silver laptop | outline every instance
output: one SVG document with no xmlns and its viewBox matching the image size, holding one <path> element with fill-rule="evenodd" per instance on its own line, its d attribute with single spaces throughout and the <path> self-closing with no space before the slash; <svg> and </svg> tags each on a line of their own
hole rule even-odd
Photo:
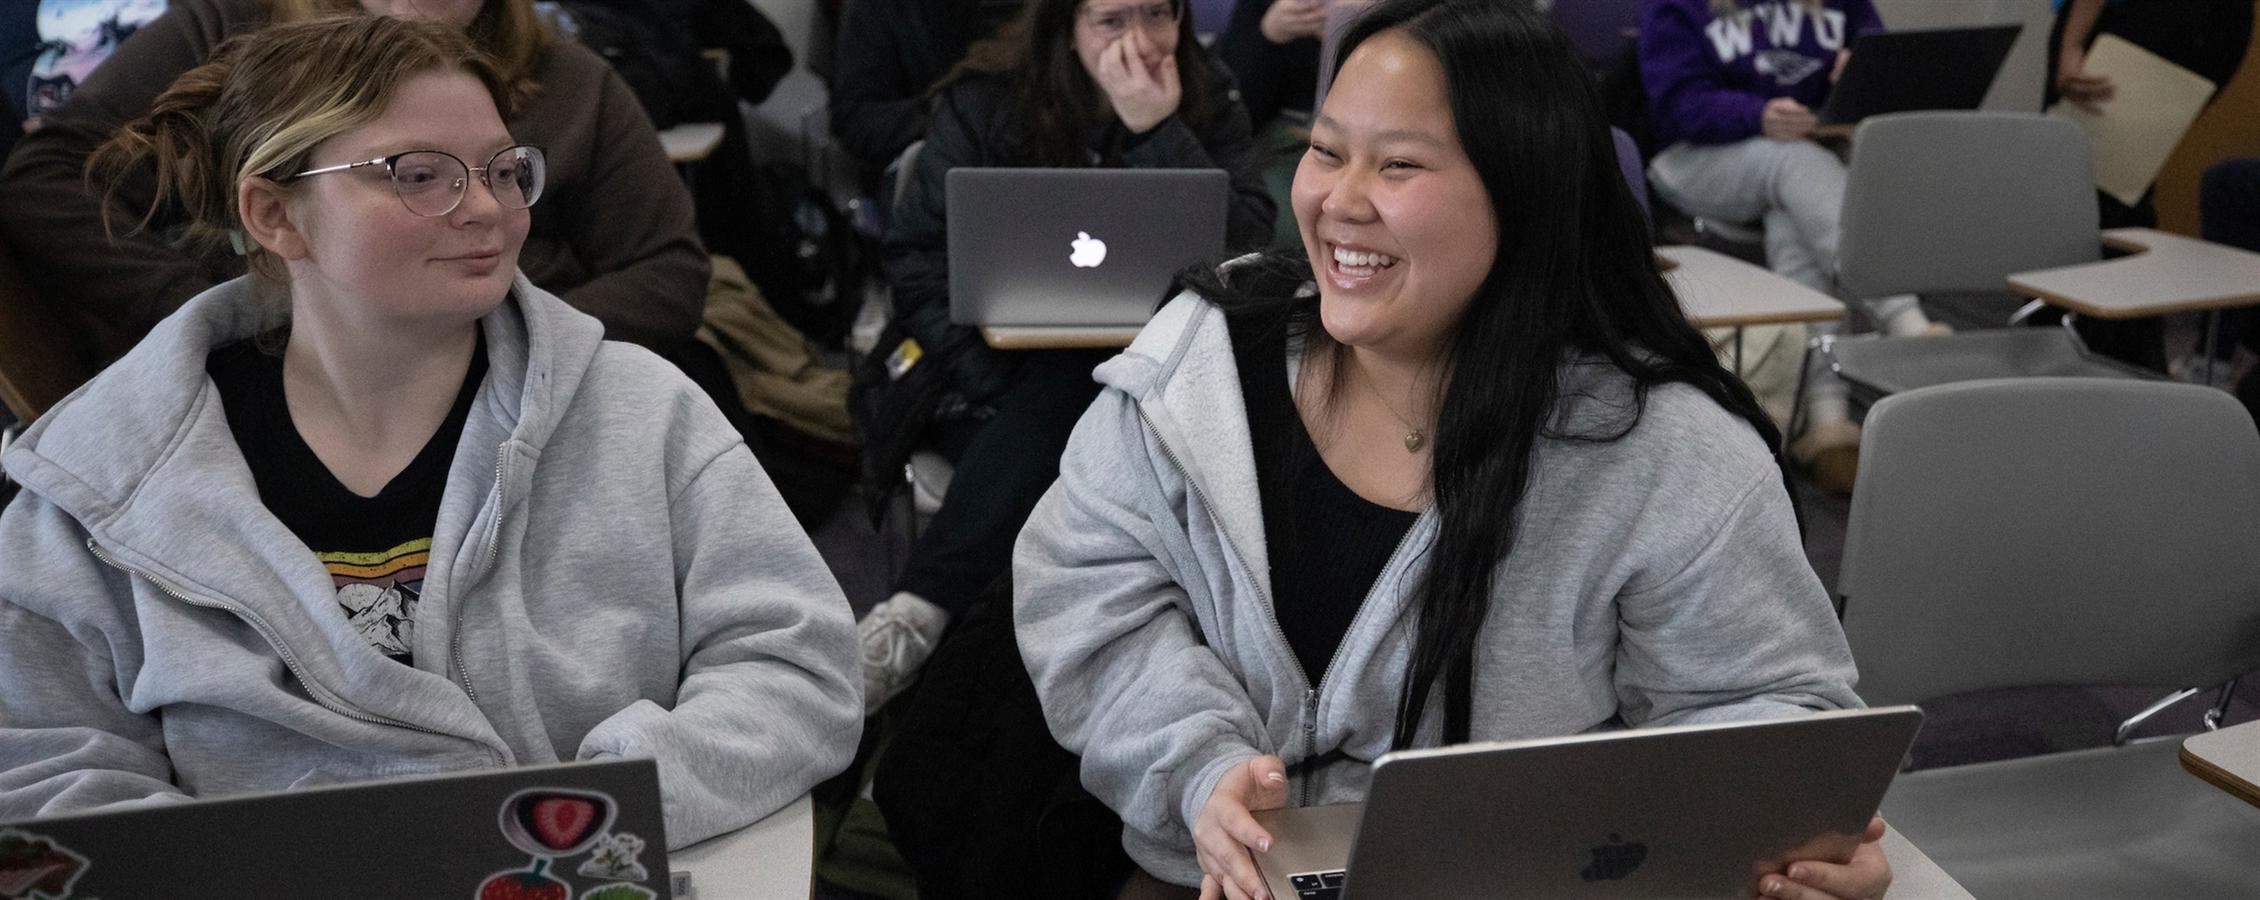
<svg viewBox="0 0 2260 900">
<path fill-rule="evenodd" d="M 1230 177 L 1220 169 L 1176 169 L 955 168 L 945 180 L 952 321 L 979 326 L 1137 326 L 1145 323 L 1163 300 L 1177 271 L 1223 252 Z"/>
<path fill-rule="evenodd" d="M 1256 812 L 1255 817 L 1273 836 L 1272 848 L 1255 859 L 1274 897 L 1313 900 L 1433 897 L 1745 898 L 1755 896 L 1757 879 L 1795 859 L 1849 859 L 1921 725 L 1922 714 L 1912 705 L 1755 722 L 1642 729 L 1385 754 L 1377 761 L 1366 803 Z"/>
<path fill-rule="evenodd" d="M 157 805 L 0 824 L 0 898 L 139 900 L 143 898 L 324 898 L 328 900 L 395 900 L 432 897 L 471 900 L 664 900 L 679 895 L 668 864 L 656 765 L 650 760 L 627 760 L 422 777 Z"/>
<path fill-rule="evenodd" d="M 1924 110 L 1975 110 L 1983 102 L 2023 26 L 2010 24 L 1984 27 L 1875 32 L 1860 35 L 1853 44 L 1851 57 L 1817 117 L 1821 124 L 1851 124 L 1871 115 Z"/>
</svg>

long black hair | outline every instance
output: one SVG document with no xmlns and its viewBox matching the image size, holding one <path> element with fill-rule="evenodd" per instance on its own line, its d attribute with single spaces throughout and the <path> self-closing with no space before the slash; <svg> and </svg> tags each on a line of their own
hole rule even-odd
<svg viewBox="0 0 2260 900">
<path fill-rule="evenodd" d="M 1444 684 L 1444 741 L 1457 744 L 1471 738 L 1472 673 L 1497 571 L 1509 555 L 1537 440 L 1608 442 L 1620 439 L 1640 421 L 1649 388 L 1675 382 L 1690 384 L 1749 424 L 1769 446 L 1779 448 L 1778 432 L 1743 381 L 1728 372 L 1692 326 L 1655 265 L 1649 227 L 1621 174 L 1596 87 L 1561 31 L 1525 4 L 1495 0 L 1382 0 L 1348 30 L 1331 65 L 1336 70 L 1366 39 L 1398 30 L 1434 54 L 1443 69 L 1458 137 L 1489 195 L 1499 237 L 1496 257 L 1474 300 L 1450 333 L 1431 463 L 1432 496 L 1441 523 L 1416 590 L 1415 640 L 1400 695 L 1393 745 L 1412 746 L 1439 680 Z M 1187 272 L 1186 282 L 1235 316 L 1289 305 L 1290 328 L 1345 353 L 1317 327 L 1318 300 L 1292 294 L 1312 277 L 1310 261 L 1297 249 L 1218 271 Z M 1579 356 L 1603 359 L 1630 379 L 1632 404 L 1606 427 L 1573 432 L 1558 426 L 1564 362 Z"/>
<path fill-rule="evenodd" d="M 1081 167 L 1091 164 L 1078 140 L 1083 129 L 1102 121 L 1104 106 L 1100 89 L 1083 67 L 1074 47 L 1074 28 L 1087 0 L 1028 0 L 1020 13 L 993 36 L 970 47 L 967 57 L 934 87 L 937 94 L 958 81 L 977 76 L 1002 77 L 1011 83 L 1026 149 L 1040 166 Z M 1214 77 L 1207 54 L 1194 33 L 1188 0 L 1169 0 L 1178 12 L 1178 32 L 1174 55 L 1181 89 L 1178 117 L 1197 130 L 1213 116 L 1225 113 L 1212 102 Z"/>
</svg>

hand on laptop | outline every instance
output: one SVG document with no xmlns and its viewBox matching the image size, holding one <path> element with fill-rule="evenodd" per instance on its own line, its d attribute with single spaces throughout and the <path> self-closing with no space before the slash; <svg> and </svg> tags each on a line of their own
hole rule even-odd
<svg viewBox="0 0 2260 900">
<path fill-rule="evenodd" d="M 1779 141 L 1796 141 L 1809 137 L 1817 127 L 1817 116 L 1807 107 L 1792 98 L 1784 96 L 1775 98 L 1767 102 L 1763 109 L 1761 121 L 1762 133 L 1768 138 Z"/>
<path fill-rule="evenodd" d="M 1886 830 L 1881 817 L 1872 817 L 1859 845 L 1850 861 L 1841 864 L 1806 860 L 1791 863 L 1785 876 L 1768 876 L 1760 881 L 1760 897 L 1775 900 L 1876 900 L 1883 897 L 1891 882 L 1891 871 L 1879 844 Z"/>
<path fill-rule="evenodd" d="M 1270 900 L 1265 882 L 1250 855 L 1249 848 L 1268 849 L 1272 837 L 1248 814 L 1253 810 L 1283 808 L 1288 801 L 1284 762 L 1278 756 L 1261 756 L 1233 768 L 1218 781 L 1192 828 L 1198 860 L 1204 874 L 1201 890 L 1202 900 Z"/>
<path fill-rule="evenodd" d="M 1144 134 L 1176 112 L 1181 99 L 1181 87 L 1174 55 L 1164 55 L 1159 63 L 1149 66 L 1146 59 L 1155 49 L 1142 29 L 1133 28 L 1099 54 L 1091 76 L 1107 97 L 1115 113 L 1133 134 Z"/>
</svg>

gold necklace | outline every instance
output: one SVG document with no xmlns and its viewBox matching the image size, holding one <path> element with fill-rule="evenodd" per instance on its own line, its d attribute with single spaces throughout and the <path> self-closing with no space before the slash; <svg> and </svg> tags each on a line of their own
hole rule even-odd
<svg viewBox="0 0 2260 900">
<path fill-rule="evenodd" d="M 1407 429 L 1403 437 L 1403 441 L 1406 451 L 1411 454 L 1417 454 L 1426 445 L 1427 437 L 1424 430 L 1417 428 L 1391 404 L 1368 379 L 1363 379 L 1369 391 L 1383 407 Z"/>
</svg>

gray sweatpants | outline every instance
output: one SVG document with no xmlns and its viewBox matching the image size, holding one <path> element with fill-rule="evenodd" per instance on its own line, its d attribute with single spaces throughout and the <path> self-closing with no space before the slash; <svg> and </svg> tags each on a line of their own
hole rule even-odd
<svg viewBox="0 0 2260 900">
<path fill-rule="evenodd" d="M 1648 177 L 1665 199 L 1689 214 L 1733 224 L 1762 223 L 1769 269 L 1833 296 L 1841 208 L 1846 179 L 1845 165 L 1831 152 L 1810 140 L 1778 141 L 1761 136 L 1727 144 L 1674 143 L 1656 156 L 1649 167 Z M 1853 298 L 1877 324 L 1889 323 L 1915 306 L 1917 299 L 1912 294 L 1872 299 Z M 1810 386 L 1819 401 L 1840 403 L 1843 387 L 1833 379 L 1812 371 Z M 1838 322 L 1812 325 L 1813 332 L 1831 336 L 1840 330 Z"/>
</svg>

